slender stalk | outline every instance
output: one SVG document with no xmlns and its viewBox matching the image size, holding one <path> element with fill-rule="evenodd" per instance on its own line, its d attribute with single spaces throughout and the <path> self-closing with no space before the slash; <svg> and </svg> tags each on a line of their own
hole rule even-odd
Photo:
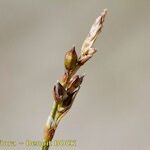
<svg viewBox="0 0 150 150">
<path fill-rule="evenodd" d="M 54 100 L 53 105 L 50 115 L 47 121 L 46 126 L 44 130 L 44 138 L 42 148 L 42 150 L 48 150 L 49 148 L 49 142 L 52 141 L 53 137 L 55 133 L 56 129 L 57 126 L 53 127 L 50 119 L 49 118 L 52 118 L 53 121 L 55 118 L 58 106 L 58 105 Z"/>
<path fill-rule="evenodd" d="M 55 102 L 54 101 L 53 106 L 50 116 L 51 115 L 54 120 L 57 110 L 58 104 Z"/>
<path fill-rule="evenodd" d="M 52 109 L 45 126 L 44 131 L 44 135 L 43 139 L 44 143 L 43 142 L 42 150 L 48 150 L 49 148 L 49 143 L 53 138 L 57 127 L 60 121 L 63 117 L 70 109 L 82 83 L 83 77 L 84 76 L 79 77 L 78 75 L 75 75 L 80 68 L 82 66 L 91 58 L 96 51 L 96 49 L 92 47 L 98 35 L 101 31 L 103 26 L 104 21 L 107 11 L 105 8 L 104 10 L 101 14 L 96 20 L 92 26 L 84 42 L 83 43 L 81 50 L 81 55 L 78 57 L 75 50 L 75 46 L 69 51 L 66 53 L 65 58 L 64 64 L 66 69 L 62 79 L 59 81 L 57 83 L 54 87 L 53 91 L 54 97 L 54 101 Z"/>
</svg>

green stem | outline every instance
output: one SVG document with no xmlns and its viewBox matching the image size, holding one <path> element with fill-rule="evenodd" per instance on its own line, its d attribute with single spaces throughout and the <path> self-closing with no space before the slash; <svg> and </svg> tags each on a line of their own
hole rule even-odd
<svg viewBox="0 0 150 150">
<path fill-rule="evenodd" d="M 50 112 L 50 116 L 54 119 L 55 119 L 56 111 L 57 113 L 58 104 L 54 101 L 51 113 Z"/>
<path fill-rule="evenodd" d="M 49 142 L 52 141 L 54 133 L 55 133 L 55 130 L 53 126 L 52 128 L 50 124 L 50 127 L 48 129 L 49 131 L 53 131 L 54 132 L 50 132 L 48 133 L 51 138 L 42 140 L 44 141 L 42 148 L 42 150 L 48 150 L 49 148 Z M 54 101 L 51 112 L 49 116 L 51 118 L 52 118 L 54 121 L 57 113 L 58 104 Z"/>
</svg>

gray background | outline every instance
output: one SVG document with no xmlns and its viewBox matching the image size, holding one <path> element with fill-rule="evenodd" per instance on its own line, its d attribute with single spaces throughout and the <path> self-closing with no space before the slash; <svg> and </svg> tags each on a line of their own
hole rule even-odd
<svg viewBox="0 0 150 150">
<path fill-rule="evenodd" d="M 60 124 L 54 139 L 73 139 L 77 140 L 77 146 L 71 149 L 80 150 L 84 149 L 89 150 L 93 149 L 108 150 L 150 150 L 150 144 L 150 66 L 150 20 L 149 16 L 150 12 L 150 0 L 114 0 L 110 1 L 106 0 L 60 0 L 0 0 L 0 140 L 14 140 L 18 141 L 35 140 L 40 140 L 42 136 L 43 127 L 51 108 L 52 103 L 51 92 L 53 85 L 56 81 L 63 73 L 63 60 L 65 52 L 75 44 L 79 53 L 82 43 L 89 30 L 92 23 L 104 8 L 108 8 L 109 12 L 106 20 L 104 29 L 101 35 L 94 45 L 99 51 L 82 69 L 80 73 L 85 73 L 86 77 L 81 89 L 71 110 Z M 38 147 L 27 147 L 24 145 L 18 145 L 7 149 L 23 150 L 32 149 L 41 149 Z M 53 149 L 69 149 L 71 148 L 50 148 Z M 0 146 L 0 150 L 6 149 Z"/>
</svg>

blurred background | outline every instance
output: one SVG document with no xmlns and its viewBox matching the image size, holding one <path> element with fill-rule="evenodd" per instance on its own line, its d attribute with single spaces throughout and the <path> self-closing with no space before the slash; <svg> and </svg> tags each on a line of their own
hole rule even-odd
<svg viewBox="0 0 150 150">
<path fill-rule="evenodd" d="M 82 87 L 71 110 L 61 122 L 55 135 L 55 139 L 60 140 L 76 140 L 77 147 L 70 148 L 76 150 L 89 150 L 93 149 L 108 150 L 150 150 L 150 46 L 150 1 L 146 0 L 88 0 L 84 1 L 76 0 L 0 0 L 0 140 L 14 140 L 18 142 L 24 142 L 27 140 L 41 140 L 43 131 L 43 127 L 51 108 L 53 100 L 51 91 L 56 80 L 60 78 L 64 71 L 63 66 L 63 60 L 66 51 L 75 45 L 79 54 L 81 45 L 95 19 L 101 12 L 104 8 L 108 8 L 108 13 L 102 33 L 94 45 L 99 50 L 90 61 L 81 69 L 80 74 L 86 74 Z M 39 147 L 27 147 L 18 143 L 16 147 L 7 147 L 7 149 L 15 150 L 40 149 Z M 51 147 L 51 149 L 70 149 L 69 147 Z M 6 149 L 6 147 L 0 146 L 0 150 Z"/>
</svg>

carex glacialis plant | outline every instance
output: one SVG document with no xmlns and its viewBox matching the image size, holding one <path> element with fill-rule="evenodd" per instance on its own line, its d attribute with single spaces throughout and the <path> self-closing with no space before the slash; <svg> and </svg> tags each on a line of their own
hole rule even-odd
<svg viewBox="0 0 150 150">
<path fill-rule="evenodd" d="M 55 131 L 60 121 L 63 117 L 70 109 L 74 101 L 76 96 L 79 91 L 84 78 L 84 76 L 80 76 L 76 74 L 80 67 L 84 65 L 93 55 L 95 52 L 96 54 L 96 49 L 92 47 L 98 35 L 102 30 L 103 25 L 107 11 L 108 10 L 104 9 L 100 16 L 96 19 L 82 45 L 81 50 L 80 56 L 78 56 L 76 52 L 75 47 L 73 47 L 65 54 L 64 63 L 65 70 L 64 74 L 61 78 L 61 79 L 57 81 L 53 88 L 53 98 L 54 100 L 52 109 L 45 126 L 44 131 L 44 138 L 43 136 L 44 143 L 42 147 L 42 150 L 48 150 L 49 146 L 49 142 L 52 141 Z"/>
</svg>

